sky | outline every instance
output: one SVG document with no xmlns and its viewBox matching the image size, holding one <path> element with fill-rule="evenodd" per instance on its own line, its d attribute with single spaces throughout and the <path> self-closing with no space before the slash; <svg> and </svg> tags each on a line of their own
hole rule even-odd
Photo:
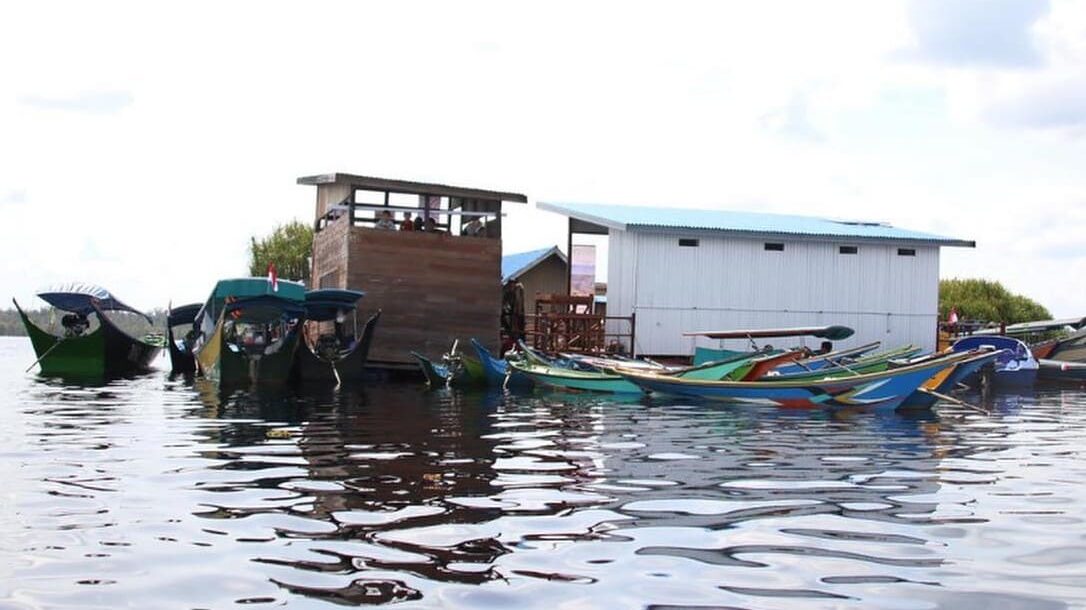
<svg viewBox="0 0 1086 610">
<path fill-rule="evenodd" d="M 204 300 L 216 279 L 246 274 L 248 240 L 293 219 L 312 220 L 315 189 L 294 184 L 298 176 L 336 171 L 526 193 L 529 205 L 508 204 L 504 248 L 509 253 L 566 242 L 562 218 L 534 209 L 535 200 L 733 209 L 876 221 L 978 242 L 975 249 L 943 248 L 941 276 L 989 278 L 1041 302 L 1057 317 L 1086 315 L 1086 42 L 1086 2 L 1051 0 L 760 1 L 755 2 L 454 2 L 200 2 L 37 2 L 0 4 L 0 262 L 0 283 L 23 303 L 46 285 L 75 279 L 102 284 L 137 308 Z"/>
</svg>

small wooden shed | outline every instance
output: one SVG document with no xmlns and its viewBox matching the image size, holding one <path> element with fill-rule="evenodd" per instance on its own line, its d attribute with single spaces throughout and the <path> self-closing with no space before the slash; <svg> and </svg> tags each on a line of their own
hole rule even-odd
<svg viewBox="0 0 1086 610">
<path fill-rule="evenodd" d="M 297 184 L 317 186 L 311 278 L 315 288 L 352 288 L 367 293 L 360 304 L 362 311 L 383 310 L 370 353 L 370 366 L 393 369 L 415 367 L 409 353 L 413 350 L 435 358 L 446 352 L 454 341 L 475 337 L 493 350 L 498 350 L 501 303 L 502 253 L 501 226 L 503 201 L 526 203 L 524 194 L 337 173 L 297 178 Z"/>
</svg>

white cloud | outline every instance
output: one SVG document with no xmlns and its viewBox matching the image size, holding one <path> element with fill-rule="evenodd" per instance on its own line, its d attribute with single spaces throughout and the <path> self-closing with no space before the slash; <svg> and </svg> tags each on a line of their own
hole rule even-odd
<svg viewBox="0 0 1086 610">
<path fill-rule="evenodd" d="M 1050 7 L 1046 0 L 910 0 L 909 15 L 915 39 L 915 45 L 906 51 L 905 56 L 938 64 L 971 67 L 1029 68 L 1040 66 L 1044 59 L 1033 37 L 1032 30 L 1034 24 L 1048 12 Z"/>
<path fill-rule="evenodd" d="M 84 92 L 72 95 L 60 97 L 52 97 L 37 95 L 27 95 L 20 98 L 21 103 L 32 108 L 43 110 L 78 112 L 93 114 L 114 114 L 122 110 L 133 102 L 133 98 L 130 93 L 122 91 L 96 91 L 94 92 Z"/>
<path fill-rule="evenodd" d="M 0 259 L 0 280 L 23 296 L 42 284 L 76 278 L 104 284 L 140 308 L 202 299 L 216 279 L 245 273 L 247 240 L 293 218 L 312 218 L 313 188 L 294 185 L 295 176 L 340 171 L 524 192 L 534 199 L 722 207 L 890 221 L 901 226 L 979 240 L 977 250 L 947 252 L 945 268 L 1023 283 L 1043 302 L 1058 301 L 1072 316 L 1086 299 L 1058 286 L 1061 271 L 1041 249 L 1005 255 L 1005 245 L 1020 240 L 1018 214 L 1040 202 L 1082 202 L 1081 143 L 1019 128 L 1035 115 L 1009 110 L 1043 79 L 1071 83 L 1083 53 L 1078 40 L 1086 21 L 1072 3 L 1054 2 L 1048 15 L 1019 14 L 1005 51 L 1002 62 L 902 62 L 899 51 L 939 39 L 915 35 L 907 3 L 868 2 L 618 3 L 323 4 L 318 8 L 272 3 L 193 3 L 171 7 L 147 3 L 12 4 L 0 9 L 0 54 L 14 59 L 0 67 L 0 169 L 0 192 L 32 193 L 26 205 L 0 205 Z M 565 242 L 562 220 L 511 203 L 506 248 L 512 252 Z M 118 264 L 81 257 L 86 240 Z M 26 100 L 65 102 L 75 111 L 47 110 Z M 1030 48 L 1043 62 L 1021 62 Z"/>
</svg>

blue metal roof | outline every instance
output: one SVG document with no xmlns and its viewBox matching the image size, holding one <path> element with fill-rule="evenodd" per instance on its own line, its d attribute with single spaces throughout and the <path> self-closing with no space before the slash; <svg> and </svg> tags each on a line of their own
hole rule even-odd
<svg viewBox="0 0 1086 610">
<path fill-rule="evenodd" d="M 564 262 L 565 257 L 556 246 L 502 256 L 502 282 L 503 284 L 519 276 L 546 258 L 553 252 L 558 254 Z"/>
<path fill-rule="evenodd" d="M 846 221 L 815 217 L 712 209 L 689 209 L 574 203 L 538 202 L 537 207 L 579 220 L 609 228 L 621 230 L 684 232 L 698 232 L 715 231 L 756 236 L 796 236 L 845 239 L 921 242 L 933 245 L 975 247 L 975 242 L 965 240 L 898 228 L 879 222 Z"/>
</svg>

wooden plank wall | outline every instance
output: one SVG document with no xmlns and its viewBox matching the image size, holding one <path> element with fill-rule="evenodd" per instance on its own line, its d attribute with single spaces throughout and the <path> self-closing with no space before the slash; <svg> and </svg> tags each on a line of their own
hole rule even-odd
<svg viewBox="0 0 1086 610">
<path fill-rule="evenodd" d="M 348 219 L 346 215 L 330 223 L 321 231 L 314 235 L 311 276 L 311 288 L 321 288 L 321 279 L 331 273 L 337 273 L 335 283 L 322 287 L 327 288 L 346 288 L 346 282 L 348 262 L 347 236 L 350 227 Z"/>
<path fill-rule="evenodd" d="M 348 262 L 345 287 L 365 291 L 359 312 L 367 315 L 379 308 L 383 310 L 370 353 L 372 363 L 411 363 L 409 352 L 414 350 L 436 359 L 449 350 L 454 339 L 459 339 L 461 348 L 470 352 L 469 338 L 476 337 L 493 351 L 498 350 L 501 300 L 500 282 L 501 240 L 495 239 L 454 236 L 444 233 L 384 231 L 361 227 L 350 227 L 347 249 Z"/>
</svg>

